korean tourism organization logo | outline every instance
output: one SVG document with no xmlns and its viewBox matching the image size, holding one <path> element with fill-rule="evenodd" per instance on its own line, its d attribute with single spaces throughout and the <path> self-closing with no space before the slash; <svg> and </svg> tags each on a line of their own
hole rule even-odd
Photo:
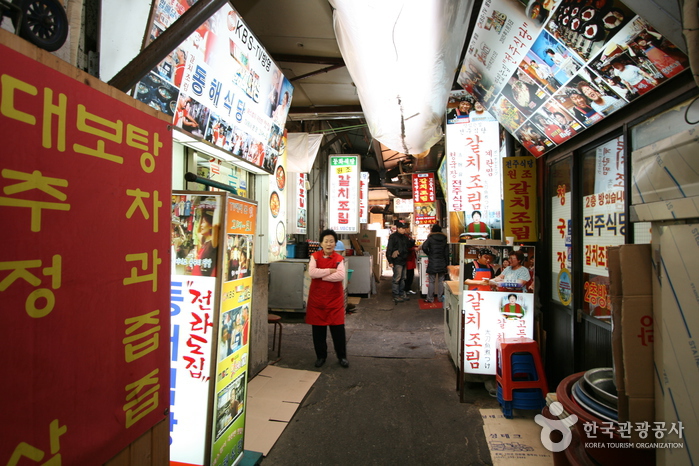
<svg viewBox="0 0 699 466">
<path fill-rule="evenodd" d="M 539 413 L 533 420 L 542 427 L 541 438 L 542 445 L 548 450 L 554 453 L 564 451 L 570 444 L 572 440 L 572 433 L 568 426 L 568 422 L 571 426 L 578 421 L 578 417 L 574 414 L 567 417 L 562 420 L 559 419 L 555 420 L 549 419 Z M 564 409 L 562 404 L 558 402 L 553 402 L 549 407 L 550 413 L 557 417 L 563 413 Z M 558 430 L 562 435 L 562 439 L 556 443 L 551 440 L 551 433 Z"/>
<path fill-rule="evenodd" d="M 681 421 L 669 423 L 644 421 L 646 422 L 621 422 L 617 423 L 605 422 L 601 425 L 591 422 L 584 422 L 585 442 L 583 447 L 598 449 L 602 448 L 617 449 L 631 448 L 648 449 L 684 448 L 683 435 L 684 427 Z M 562 452 L 571 445 L 573 434 L 570 429 L 579 421 L 578 416 L 574 414 L 558 418 L 565 413 L 563 405 L 558 402 L 553 402 L 549 407 L 550 413 L 559 419 L 550 419 L 538 413 L 533 420 L 542 427 L 541 438 L 542 445 L 552 453 Z M 551 434 L 557 431 L 561 433 L 561 439 L 555 443 L 551 438 Z M 631 441 L 631 433 L 632 429 L 641 442 Z M 669 434 L 675 441 L 659 441 Z M 646 438 L 655 441 L 645 442 Z"/>
</svg>

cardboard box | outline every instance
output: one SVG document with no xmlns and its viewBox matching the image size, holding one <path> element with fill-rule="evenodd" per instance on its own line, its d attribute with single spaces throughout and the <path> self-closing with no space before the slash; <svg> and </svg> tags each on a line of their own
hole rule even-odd
<svg viewBox="0 0 699 466">
<path fill-rule="evenodd" d="M 655 418 L 654 413 L 654 396 L 655 388 L 653 304 L 653 276 L 652 257 L 650 245 L 644 244 L 631 244 L 608 248 L 607 253 L 610 282 L 610 296 L 612 304 L 612 320 L 613 324 L 612 341 L 615 373 L 619 402 L 619 421 L 624 422 L 653 422 Z"/>
<path fill-rule="evenodd" d="M 370 224 L 377 223 L 381 225 L 383 228 L 384 220 L 383 214 L 381 214 L 369 213 L 369 222 Z"/>
</svg>

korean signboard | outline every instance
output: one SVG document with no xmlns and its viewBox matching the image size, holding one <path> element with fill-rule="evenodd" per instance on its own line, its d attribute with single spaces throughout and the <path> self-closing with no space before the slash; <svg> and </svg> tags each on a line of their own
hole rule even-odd
<svg viewBox="0 0 699 466">
<path fill-rule="evenodd" d="M 135 91 L 136 98 L 171 116 L 175 125 L 270 173 L 274 171 L 281 147 L 284 127 L 293 93 L 293 87 L 236 11 L 227 3 L 204 23 L 153 70 L 137 84 Z M 155 6 L 153 20 L 147 42 L 154 40 L 189 8 L 190 2 L 175 0 L 160 0 Z"/>
<path fill-rule="evenodd" d="M 288 210 L 287 221 L 288 233 L 295 234 L 306 234 L 307 230 L 307 202 L 308 202 L 306 185 L 307 179 L 307 174 L 303 173 L 288 173 L 289 192 L 287 196 Z"/>
<path fill-rule="evenodd" d="M 568 140 L 689 67 L 689 60 L 681 51 L 621 1 L 590 3 L 524 0 L 494 1 L 483 2 L 457 81 L 478 102 L 492 113 L 506 130 L 513 134 L 528 151 L 537 157 Z"/>
<path fill-rule="evenodd" d="M 174 192 L 173 197 L 173 222 L 172 241 L 173 255 L 171 293 L 171 321 L 172 325 L 170 435 L 170 459 L 181 464 L 233 464 L 242 453 L 246 399 L 249 325 L 251 307 L 254 242 L 257 208 L 252 202 L 222 194 L 202 195 L 186 192 Z M 210 404 L 213 391 L 214 405 Z"/>
<path fill-rule="evenodd" d="M 450 242 L 458 242 L 460 237 L 467 236 L 471 238 L 493 238 L 493 229 L 501 229 L 501 200 L 500 195 L 502 186 L 500 157 L 499 130 L 498 122 L 481 108 L 474 110 L 473 99 L 462 92 L 452 93 L 449 105 L 458 105 L 447 112 L 446 138 L 446 161 L 447 209 L 449 213 L 449 234 Z"/>
<path fill-rule="evenodd" d="M 0 253 L 0 300 L 3 311 L 0 350 L 7 361 L 7 376 L 0 389 L 0 456 L 7 460 L 55 462 L 67 464 L 103 464 L 168 416 L 169 364 L 168 274 L 172 138 L 168 123 L 97 90 L 104 86 L 91 87 L 0 44 L 2 83 L 0 93 L 0 116 L 2 120 L 3 154 L 0 163 L 0 212 L 11 226 L 3 234 L 5 246 Z"/>
<path fill-rule="evenodd" d="M 220 315 L 218 329 L 218 344 L 215 361 L 214 402 L 210 409 L 213 421 L 211 455 L 211 465 L 233 465 L 243 454 L 247 394 L 250 314 L 252 307 L 252 297 L 254 242 L 257 206 L 249 201 L 229 196 L 226 201 L 225 250 L 224 258 Z"/>
<path fill-rule="evenodd" d="M 328 168 L 329 172 L 328 215 L 328 227 L 339 233 L 350 234 L 359 233 L 359 194 L 360 160 L 358 155 L 331 155 L 329 159 Z"/>
<path fill-rule="evenodd" d="M 369 172 L 360 172 L 360 189 L 359 212 L 359 221 L 364 224 L 368 223 L 369 213 L 369 190 L 370 176 Z"/>
<path fill-rule="evenodd" d="M 496 371 L 496 344 L 498 339 L 524 337 L 532 339 L 534 331 L 534 270 L 529 268 L 529 264 L 533 264 L 535 247 L 524 247 L 516 250 L 498 246 L 488 248 L 494 259 L 492 263 L 479 262 L 483 248 L 461 244 L 460 248 L 462 264 L 460 274 L 463 289 L 460 295 L 460 304 L 464 315 L 463 342 L 463 369 L 465 373 L 494 375 Z"/>
<path fill-rule="evenodd" d="M 432 224 L 437 223 L 437 211 L 435 189 L 435 179 L 433 173 L 414 173 L 412 176 L 413 202 L 415 224 Z"/>
<path fill-rule="evenodd" d="M 221 243 L 221 232 L 223 220 L 222 201 L 224 194 L 204 195 L 175 192 L 172 197 L 172 232 L 171 327 L 171 357 L 170 456 L 171 460 L 185 464 L 204 465 L 208 454 L 206 440 L 209 427 L 206 421 L 211 388 L 210 378 L 213 359 L 214 324 L 219 308 L 216 292 L 217 277 L 222 276 Z"/>
<path fill-rule="evenodd" d="M 536 162 L 533 156 L 507 157 L 502 159 L 503 165 L 504 219 L 505 237 L 512 237 L 517 242 L 536 242 L 538 238 L 538 223 L 536 194 Z"/>
<path fill-rule="evenodd" d="M 617 246 L 625 243 L 625 235 L 627 226 L 625 210 L 625 162 L 623 137 L 618 137 L 596 148 L 594 154 L 589 154 L 595 159 L 594 190 L 583 195 L 583 267 L 584 308 L 586 313 L 597 318 L 609 321 L 611 317 L 610 283 L 608 270 L 607 251 L 610 246 Z"/>
</svg>

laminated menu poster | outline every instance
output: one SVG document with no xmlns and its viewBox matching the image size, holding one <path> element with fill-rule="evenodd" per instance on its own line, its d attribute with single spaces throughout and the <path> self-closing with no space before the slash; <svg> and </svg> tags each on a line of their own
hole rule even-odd
<svg viewBox="0 0 699 466">
<path fill-rule="evenodd" d="M 471 96 L 475 104 L 482 105 L 531 153 L 538 157 L 558 146 L 622 108 L 630 102 L 667 81 L 689 67 L 689 61 L 685 54 L 649 24 L 619 0 L 578 1 L 536 0 L 509 0 L 494 2 L 488 0 L 483 3 L 457 81 Z"/>
<path fill-rule="evenodd" d="M 153 70 L 137 84 L 134 97 L 173 117 L 174 125 L 231 153 L 270 173 L 274 172 L 276 159 L 281 149 L 283 131 L 293 94 L 293 87 L 237 12 L 227 3 L 202 24 Z M 160 0 L 157 4 L 146 42 L 151 42 L 188 10 L 191 2 L 183 0 Z"/>
</svg>

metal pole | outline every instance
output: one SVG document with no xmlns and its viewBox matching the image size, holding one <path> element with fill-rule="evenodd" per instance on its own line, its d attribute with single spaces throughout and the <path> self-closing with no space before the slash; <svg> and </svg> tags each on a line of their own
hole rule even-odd
<svg viewBox="0 0 699 466">
<path fill-rule="evenodd" d="M 108 82 L 108 84 L 126 93 L 137 84 L 139 80 L 154 68 L 199 27 L 230 0 L 199 0 L 169 27 L 145 48 Z"/>
<path fill-rule="evenodd" d="M 187 172 L 184 176 L 185 180 L 189 182 L 194 182 L 202 184 L 211 187 L 224 190 L 233 194 L 237 196 L 237 192 L 229 186 L 222 183 L 205 178 L 197 176 L 195 173 Z"/>
</svg>

